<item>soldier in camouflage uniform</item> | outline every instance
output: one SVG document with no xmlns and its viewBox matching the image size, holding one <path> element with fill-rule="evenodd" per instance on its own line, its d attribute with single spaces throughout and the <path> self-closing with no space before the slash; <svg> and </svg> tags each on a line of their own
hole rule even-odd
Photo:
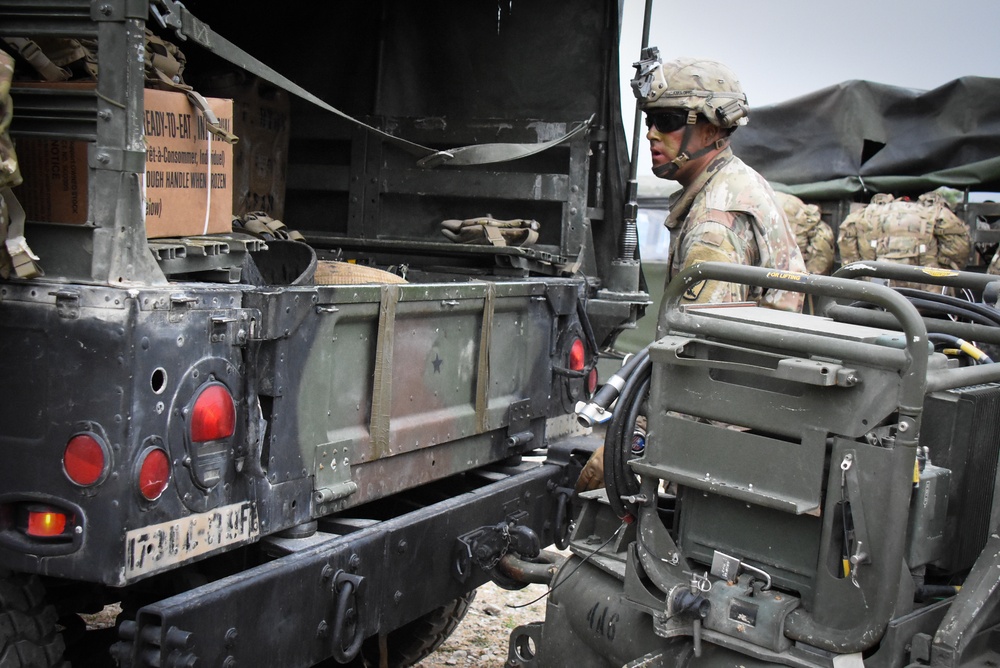
<svg viewBox="0 0 1000 668">
<path fill-rule="evenodd" d="M 939 189 L 920 196 L 917 202 L 896 198 L 888 194 L 877 194 L 867 207 L 848 216 L 841 225 L 838 240 L 842 262 L 847 263 L 860 260 L 896 262 L 916 266 L 947 268 L 961 270 L 968 264 L 971 248 L 971 237 L 967 225 L 950 209 L 949 202 Z M 891 282 L 892 285 L 939 292 L 944 289 L 940 286 Z"/>
<path fill-rule="evenodd" d="M 814 204 L 807 204 L 794 195 L 777 191 L 774 196 L 781 205 L 795 234 L 797 244 L 803 256 L 808 273 L 827 275 L 831 273 L 835 259 L 833 230 L 828 224 L 822 221 L 819 207 Z"/>
<path fill-rule="evenodd" d="M 729 148 L 729 137 L 738 125 L 745 124 L 748 112 L 747 99 L 733 73 L 723 65 L 713 61 L 685 58 L 662 64 L 656 49 L 650 49 L 636 66 L 638 74 L 631 84 L 646 116 L 654 173 L 658 177 L 676 181 L 684 188 L 671 198 L 666 226 L 672 231 L 667 282 L 687 267 L 705 261 L 745 264 L 803 273 L 807 270 L 788 220 L 765 179 L 738 159 Z M 718 281 L 703 281 L 688 288 L 682 298 L 691 303 L 711 303 L 755 301 L 763 306 L 801 312 L 804 295 L 795 292 L 769 290 Z M 603 486 L 603 444 L 586 463 L 575 486 L 578 492 Z M 662 307 L 657 327 L 657 337 L 665 335 Z"/>
<path fill-rule="evenodd" d="M 767 181 L 734 155 L 729 146 L 729 137 L 738 126 L 747 123 L 748 101 L 732 71 L 715 61 L 685 58 L 662 64 L 656 49 L 650 49 L 636 66 L 637 74 L 631 85 L 646 116 L 654 175 L 679 182 L 683 188 L 670 200 L 670 212 L 665 223 L 672 233 L 667 281 L 686 268 L 702 261 L 726 262 L 775 268 L 782 271 L 805 272 L 805 265 L 790 226 Z M 704 281 L 690 287 L 682 298 L 694 303 L 755 301 L 764 306 L 800 312 L 803 301 L 802 294 L 714 281 Z"/>
</svg>

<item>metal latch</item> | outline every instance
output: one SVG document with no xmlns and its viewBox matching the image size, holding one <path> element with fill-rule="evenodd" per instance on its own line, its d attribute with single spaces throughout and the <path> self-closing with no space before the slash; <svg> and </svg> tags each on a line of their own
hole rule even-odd
<svg viewBox="0 0 1000 668">
<path fill-rule="evenodd" d="M 62 318 L 69 319 L 76 319 L 79 317 L 80 305 L 80 294 L 76 290 L 64 289 L 49 293 L 54 296 L 57 310 L 57 315 Z"/>
<path fill-rule="evenodd" d="M 183 306 L 190 306 L 198 301 L 197 297 L 181 293 L 175 293 L 170 295 L 171 308 Z"/>
<path fill-rule="evenodd" d="M 226 341 L 229 324 L 237 321 L 236 316 L 224 315 L 211 315 L 210 338 L 211 343 L 221 343 Z"/>
</svg>

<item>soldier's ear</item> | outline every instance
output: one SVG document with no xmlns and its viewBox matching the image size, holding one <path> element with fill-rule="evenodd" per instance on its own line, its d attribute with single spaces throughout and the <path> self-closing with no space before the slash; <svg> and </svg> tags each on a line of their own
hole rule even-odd
<svg viewBox="0 0 1000 668">
<path fill-rule="evenodd" d="M 701 122 L 696 125 L 700 132 L 705 145 L 716 141 L 727 136 L 723 129 L 708 122 Z"/>
</svg>

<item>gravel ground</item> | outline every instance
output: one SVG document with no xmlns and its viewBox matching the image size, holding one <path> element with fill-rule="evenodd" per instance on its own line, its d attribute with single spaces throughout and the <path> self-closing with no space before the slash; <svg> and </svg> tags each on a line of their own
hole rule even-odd
<svg viewBox="0 0 1000 668">
<path fill-rule="evenodd" d="M 418 664 L 418 668 L 445 668 L 474 666 L 478 668 L 503 668 L 506 663 L 509 634 L 515 627 L 532 622 L 544 620 L 546 586 L 536 583 L 517 591 L 507 591 L 490 582 L 478 589 L 476 598 L 463 620 L 456 630 L 437 651 Z M 526 604 L 531 603 L 524 607 L 511 607 Z"/>
</svg>

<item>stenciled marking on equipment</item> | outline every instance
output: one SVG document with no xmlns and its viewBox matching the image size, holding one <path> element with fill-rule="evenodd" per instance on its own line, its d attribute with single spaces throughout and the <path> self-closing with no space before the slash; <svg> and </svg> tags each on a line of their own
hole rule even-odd
<svg viewBox="0 0 1000 668">
<path fill-rule="evenodd" d="M 245 502 L 226 506 L 178 520 L 165 522 L 129 531 L 126 535 L 125 548 L 126 578 L 153 573 L 230 545 L 241 543 L 259 536 L 259 526 L 255 503 Z"/>
<path fill-rule="evenodd" d="M 597 634 L 610 640 L 614 640 L 616 633 L 616 625 L 620 619 L 620 615 L 615 612 L 611 612 L 610 607 L 599 603 L 595 603 L 588 613 L 586 618 L 588 623 L 588 627 Z"/>
</svg>

